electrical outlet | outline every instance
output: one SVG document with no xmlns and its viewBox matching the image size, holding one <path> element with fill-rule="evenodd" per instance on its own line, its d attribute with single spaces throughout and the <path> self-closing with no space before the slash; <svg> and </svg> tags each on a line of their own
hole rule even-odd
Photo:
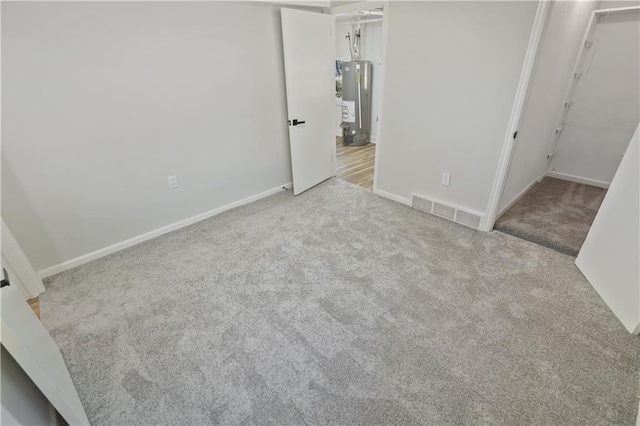
<svg viewBox="0 0 640 426">
<path fill-rule="evenodd" d="M 174 175 L 168 177 L 170 190 L 171 189 L 175 189 L 179 187 L 177 179 L 178 178 Z"/>
<path fill-rule="evenodd" d="M 447 187 L 450 186 L 450 182 L 451 176 L 449 173 L 443 173 L 442 178 L 442 182 L 441 180 L 442 185 L 447 186 Z"/>
</svg>

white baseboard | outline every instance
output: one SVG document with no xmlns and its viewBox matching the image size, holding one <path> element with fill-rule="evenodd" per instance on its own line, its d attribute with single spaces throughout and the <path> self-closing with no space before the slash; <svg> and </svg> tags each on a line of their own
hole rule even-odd
<svg viewBox="0 0 640 426">
<path fill-rule="evenodd" d="M 219 214 L 233 208 L 238 207 L 280 192 L 283 188 L 290 189 L 293 183 L 287 183 L 260 193 L 197 215 L 168 225 L 109 246 L 47 268 L 40 270 L 38 273 L 41 278 L 45 278 L 73 268 L 108 255 L 167 233 L 174 231 Z"/>
<path fill-rule="evenodd" d="M 555 171 L 547 171 L 546 176 L 559 179 L 573 182 L 583 184 L 599 187 L 601 188 L 608 189 L 610 185 L 610 183 L 603 181 L 596 180 L 588 178 L 566 174 Z"/>
<path fill-rule="evenodd" d="M 496 220 L 499 218 L 507 211 L 525 195 L 533 186 L 541 181 L 544 177 L 544 175 L 540 175 L 535 179 L 525 188 L 515 196 L 513 200 L 509 202 L 506 206 L 499 211 Z"/>
<path fill-rule="evenodd" d="M 411 206 L 411 200 L 379 189 L 374 189 L 374 193 L 388 199 L 407 205 Z"/>
</svg>

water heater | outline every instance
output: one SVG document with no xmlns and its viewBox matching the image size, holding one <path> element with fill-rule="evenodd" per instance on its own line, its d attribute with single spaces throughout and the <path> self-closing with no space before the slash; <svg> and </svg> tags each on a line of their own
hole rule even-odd
<svg viewBox="0 0 640 426">
<path fill-rule="evenodd" d="M 342 128 L 343 144 L 349 146 L 360 146 L 369 144 L 371 124 L 371 100 L 372 66 L 371 62 L 362 60 L 352 60 L 354 61 L 343 62 L 342 73 Z"/>
</svg>

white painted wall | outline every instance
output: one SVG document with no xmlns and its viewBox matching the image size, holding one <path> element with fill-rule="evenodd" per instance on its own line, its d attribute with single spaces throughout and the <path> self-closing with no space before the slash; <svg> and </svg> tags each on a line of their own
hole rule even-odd
<svg viewBox="0 0 640 426">
<path fill-rule="evenodd" d="M 278 186 L 291 181 L 279 7 L 274 6 L 204 2 L 160 2 L 22 3 L 2 2 L 2 216 L 36 269 L 40 270 Z M 169 191 L 167 176 L 177 176 L 181 188 Z"/>
<path fill-rule="evenodd" d="M 371 142 L 377 142 L 377 118 L 381 84 L 382 52 L 382 21 L 361 24 L 362 43 L 361 44 L 361 55 L 362 59 L 372 62 L 372 97 L 371 120 Z M 336 58 L 342 60 L 350 60 L 350 55 L 348 41 L 344 38 L 352 26 L 336 23 Z M 339 126 L 342 121 L 342 116 L 341 99 L 337 98 L 336 107 L 336 135 L 341 136 L 342 132 Z"/>
<path fill-rule="evenodd" d="M 379 146 L 378 189 L 401 199 L 408 199 L 412 191 L 457 206 L 482 213 L 486 211 L 518 84 L 538 2 L 391 2 L 387 10 L 388 34 L 383 93 L 381 140 Z M 443 171 L 451 173 L 451 187 L 445 187 L 440 184 Z"/>
<path fill-rule="evenodd" d="M 640 158 L 640 126 L 637 127 L 627 150 L 576 260 L 576 264 L 602 298 L 630 332 L 640 333 Z"/>
<path fill-rule="evenodd" d="M 516 142 L 509 172 L 498 211 L 504 210 L 533 184 L 544 175 L 547 164 L 547 155 L 553 148 L 552 144 L 557 120 L 563 105 L 566 92 L 573 75 L 573 70 L 592 11 L 598 7 L 599 1 L 564 1 L 552 3 L 538 56 Z"/>
<path fill-rule="evenodd" d="M 550 166 L 550 170 L 554 176 L 574 178 L 600 186 L 605 186 L 611 182 L 640 119 L 640 12 L 637 11 L 600 16 L 590 39 L 594 44 L 587 50 L 585 63 L 579 71 L 583 74 L 578 81 L 572 99 Z"/>
<path fill-rule="evenodd" d="M 2 219 L 0 236 L 1 242 L 1 267 L 5 269 L 12 286 L 16 288 L 25 300 L 33 299 L 46 290 L 41 279 L 8 228 Z"/>
<path fill-rule="evenodd" d="M 46 425 L 51 424 L 50 417 L 50 403 L 19 365 L 3 346 L 1 348 L 0 402 L 2 425 L 22 425 L 26 426 L 33 425 Z"/>
</svg>

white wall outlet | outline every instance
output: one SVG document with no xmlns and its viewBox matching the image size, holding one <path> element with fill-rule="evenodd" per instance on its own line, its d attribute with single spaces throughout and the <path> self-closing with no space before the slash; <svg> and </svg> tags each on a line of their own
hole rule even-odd
<svg viewBox="0 0 640 426">
<path fill-rule="evenodd" d="M 442 178 L 442 182 L 441 180 L 442 185 L 449 187 L 450 185 L 451 174 L 447 173 L 443 173 Z"/>
<path fill-rule="evenodd" d="M 179 187 L 177 179 L 178 178 L 174 175 L 168 177 L 169 185 L 170 189 L 175 189 Z"/>
</svg>

